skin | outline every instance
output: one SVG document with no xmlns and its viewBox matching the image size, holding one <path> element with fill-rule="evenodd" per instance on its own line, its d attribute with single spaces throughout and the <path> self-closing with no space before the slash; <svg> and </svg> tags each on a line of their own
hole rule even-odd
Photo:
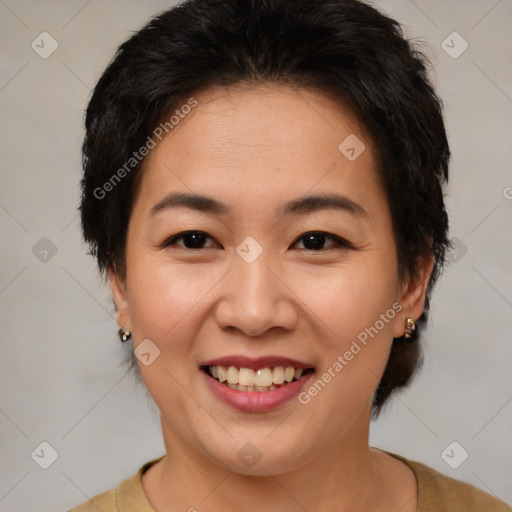
<svg viewBox="0 0 512 512">
<path fill-rule="evenodd" d="M 145 383 L 159 409 L 167 456 L 142 475 L 142 487 L 156 512 L 167 510 L 206 510 L 328 511 L 363 510 L 412 512 L 416 510 L 416 480 L 409 466 L 368 445 L 371 400 L 386 365 L 393 338 L 403 336 L 406 317 L 418 318 L 423 310 L 426 286 L 432 267 L 432 257 L 426 259 L 414 279 L 400 280 L 389 207 L 379 179 L 373 147 L 363 128 L 339 103 L 319 92 L 269 84 L 209 89 L 194 96 L 199 104 L 148 156 L 128 227 L 125 277 L 109 272 L 119 325 L 130 329 L 135 347 L 148 338 L 160 349 L 160 356 L 148 366 L 138 363 Z M 199 374 L 199 366 L 209 359 L 233 354 L 254 357 L 276 355 L 298 359 L 315 368 L 317 379 L 347 350 L 354 339 L 397 302 L 403 307 L 307 406 L 294 399 L 268 412 L 242 412 L 222 403 L 212 394 Z M 342 194 L 363 207 L 365 216 L 341 209 L 324 209 L 303 214 L 280 215 L 275 211 L 286 202 L 309 194 Z M 226 203 L 232 211 L 228 215 L 203 212 L 184 207 L 164 209 L 152 216 L 150 210 L 170 192 L 200 193 Z M 207 233 L 203 248 L 187 249 L 183 238 L 164 248 L 164 241 L 188 229 Z M 355 134 L 367 147 L 355 161 L 349 161 L 337 148 L 349 134 Z M 321 231 L 346 239 L 352 247 L 339 246 L 328 237 L 316 252 L 302 236 L 311 231 Z M 236 253 L 237 246 L 250 235 L 264 250 L 250 265 Z M 255 445 L 263 456 L 252 468 L 245 467 L 236 454 L 248 441 Z"/>
</svg>

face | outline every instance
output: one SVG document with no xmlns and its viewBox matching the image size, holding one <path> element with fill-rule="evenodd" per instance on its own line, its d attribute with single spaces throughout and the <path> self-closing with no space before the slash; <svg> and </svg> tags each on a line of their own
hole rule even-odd
<svg viewBox="0 0 512 512">
<path fill-rule="evenodd" d="M 336 102 L 321 93 L 270 85 L 249 88 L 236 87 L 212 89 L 194 96 L 198 104 L 146 157 L 142 178 L 129 223 L 126 250 L 126 277 L 110 275 L 120 325 L 131 329 L 143 380 L 160 411 L 165 442 L 199 460 L 248 474 L 283 473 L 366 444 L 371 400 L 386 365 L 393 338 L 403 336 L 406 316 L 420 317 L 428 271 L 413 281 L 400 281 L 390 211 L 379 177 L 372 143 L 360 125 Z M 256 465 L 249 458 L 261 457 Z"/>
</svg>

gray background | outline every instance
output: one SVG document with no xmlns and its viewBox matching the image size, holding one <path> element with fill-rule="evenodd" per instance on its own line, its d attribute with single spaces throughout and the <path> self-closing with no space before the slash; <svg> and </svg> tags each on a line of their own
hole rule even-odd
<svg viewBox="0 0 512 512">
<path fill-rule="evenodd" d="M 46 1 L 0 0 L 0 160 L 1 164 L 0 220 L 1 237 L 0 306 L 2 337 L 0 364 L 0 511 L 25 512 L 65 510 L 118 483 L 164 451 L 156 408 L 120 363 L 128 354 L 118 341 L 109 289 L 99 278 L 95 264 L 81 240 L 76 209 L 78 205 L 83 112 L 93 86 L 117 46 L 153 14 L 173 4 L 165 1 Z M 511 136 L 512 99 L 511 44 L 512 0 L 381 0 L 375 4 L 404 24 L 406 35 L 428 42 L 438 90 L 446 105 L 446 119 L 453 156 L 447 202 L 457 248 L 434 296 L 423 369 L 412 387 L 401 394 L 372 427 L 370 444 L 421 461 L 448 475 L 465 480 L 512 503 L 512 347 L 510 329 L 512 325 L 511 218 L 512 209 Z M 470 455 L 458 469 L 452 469 L 440 455 L 451 442 L 457 441 Z M 30 455 L 45 440 L 58 452 L 59 457 L 48 469 L 42 469 Z M 59 48 L 43 60 L 30 45 L 44 31 L 51 33 Z M 451 56 L 440 45 L 456 30 L 470 45 L 461 56 L 452 56 L 463 48 L 461 39 L 448 38 Z M 49 460 L 49 450 L 44 451 L 37 461 Z M 450 458 L 456 461 L 462 452 L 457 447 Z M 51 47 L 45 38 L 44 51 Z"/>
</svg>

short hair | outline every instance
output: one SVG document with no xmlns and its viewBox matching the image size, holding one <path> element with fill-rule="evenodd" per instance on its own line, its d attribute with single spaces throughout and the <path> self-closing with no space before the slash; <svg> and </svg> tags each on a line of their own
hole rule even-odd
<svg viewBox="0 0 512 512">
<path fill-rule="evenodd" d="M 416 342 L 408 343 L 402 338 L 395 338 L 383 376 L 373 397 L 372 414 L 375 418 L 392 392 L 405 386 L 421 364 L 420 335 L 427 321 L 430 294 L 445 262 L 445 254 L 448 247 L 448 221 L 443 198 L 443 185 L 448 179 L 450 152 L 443 120 L 442 105 L 428 76 L 429 61 L 413 42 L 405 38 L 400 24 L 364 2 L 356 0 L 186 0 L 152 19 L 118 48 L 117 52 L 97 83 L 86 111 L 81 205 L 80 210 L 83 235 L 97 261 L 101 274 L 110 269 L 124 276 L 127 227 L 144 160 L 130 160 L 138 149 L 144 146 L 162 121 L 194 94 L 212 87 L 242 84 L 256 85 L 266 83 L 288 85 L 323 92 L 339 100 L 364 126 L 375 148 L 379 173 L 391 212 L 400 278 L 415 276 L 424 258 L 434 254 L 434 267 L 427 287 L 425 308 L 417 323 Z"/>
</svg>

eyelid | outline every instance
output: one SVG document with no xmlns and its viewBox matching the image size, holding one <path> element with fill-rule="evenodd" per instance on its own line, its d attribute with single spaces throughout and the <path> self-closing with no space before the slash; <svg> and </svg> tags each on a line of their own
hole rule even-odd
<svg viewBox="0 0 512 512">
<path fill-rule="evenodd" d="M 310 230 L 299 235 L 291 245 L 292 247 L 303 241 L 304 238 L 309 235 L 324 235 L 326 239 L 335 242 L 334 246 L 329 247 L 317 250 L 311 249 L 300 249 L 304 251 L 316 253 L 320 253 L 330 249 L 343 247 L 349 249 L 354 249 L 354 246 L 347 240 L 339 236 L 326 231 L 316 230 Z M 203 231 L 197 230 L 188 230 L 176 234 L 168 238 L 158 247 L 162 249 L 166 248 L 172 244 L 177 240 L 181 239 L 185 236 L 192 233 L 204 235 L 208 239 L 214 242 L 218 246 L 223 247 L 220 243 L 216 241 L 214 237 Z M 211 249 L 211 247 L 207 247 L 196 249 L 188 248 L 180 245 L 180 247 L 189 251 L 197 251 L 207 249 Z"/>
<path fill-rule="evenodd" d="M 330 239 L 330 240 L 335 242 L 335 245 L 330 247 L 319 250 L 305 249 L 300 250 L 311 252 L 321 253 L 332 248 L 337 248 L 344 247 L 348 249 L 354 249 L 354 246 L 347 240 L 339 236 L 326 231 L 315 230 L 311 230 L 303 233 L 293 242 L 292 247 L 301 241 L 302 239 L 308 235 L 314 234 L 325 235 L 326 239 Z"/>
<path fill-rule="evenodd" d="M 218 246 L 223 247 L 220 243 L 216 241 L 214 237 L 203 231 L 197 230 L 188 230 L 176 234 L 166 239 L 158 246 L 160 249 L 164 249 L 171 245 L 174 242 L 179 239 L 181 239 L 185 236 L 192 233 L 204 235 L 206 238 L 211 240 Z M 193 249 L 182 246 L 178 246 L 186 250 L 191 251 L 195 251 L 207 249 L 212 249 L 209 247 L 198 249 Z"/>
</svg>

